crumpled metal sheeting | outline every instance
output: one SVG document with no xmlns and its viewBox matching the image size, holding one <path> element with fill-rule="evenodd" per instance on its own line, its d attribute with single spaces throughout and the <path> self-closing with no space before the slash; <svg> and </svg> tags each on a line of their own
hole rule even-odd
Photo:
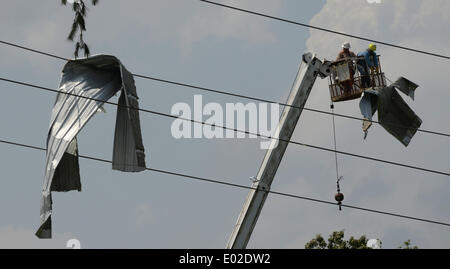
<svg viewBox="0 0 450 269">
<path fill-rule="evenodd" d="M 368 90 L 366 90 L 363 97 L 360 102 L 360 109 L 363 117 L 371 121 L 374 114 L 378 109 L 378 121 L 383 128 L 400 141 L 404 146 L 408 146 L 412 138 L 420 127 L 422 123 L 422 121 L 402 98 L 396 90 L 396 88 L 401 88 L 404 93 L 411 96 L 411 91 L 413 92 L 418 86 L 410 81 L 403 78 L 401 78 L 396 82 L 403 81 L 394 86 L 394 84 L 388 87 Z M 367 129 L 371 126 L 363 125 L 363 131 L 367 133 Z M 407 84 L 405 84 L 406 82 L 411 82 Z"/>
<path fill-rule="evenodd" d="M 53 179 L 51 185 L 51 191 L 64 192 L 64 191 L 75 190 L 81 191 L 81 185 L 79 168 L 77 139 L 74 138 L 68 147 L 58 165 L 54 173 Z"/>
<path fill-rule="evenodd" d="M 378 93 L 374 90 L 366 90 L 364 96 L 361 98 L 359 106 L 362 114 L 364 116 L 363 127 L 364 137 L 364 141 L 367 137 L 369 128 L 372 126 L 372 120 L 373 116 L 377 110 L 377 104 Z"/>
<path fill-rule="evenodd" d="M 78 148 L 76 136 L 94 114 L 117 92 L 121 90 L 116 120 L 116 131 L 114 139 L 113 162 L 113 169 L 124 171 L 141 171 L 145 169 L 145 155 L 142 140 L 138 110 L 132 108 L 138 108 L 138 99 L 133 77 L 120 62 L 116 57 L 105 55 L 99 55 L 86 59 L 69 61 L 64 68 L 59 89 L 62 93 L 58 93 L 52 112 L 51 121 L 47 141 L 47 158 L 45 176 L 42 192 L 41 207 L 41 225 L 36 234 L 39 238 L 51 238 L 51 225 L 52 203 L 51 191 L 62 191 L 81 190 L 78 157 Z M 88 97 L 83 98 L 64 93 L 68 93 Z"/>
<path fill-rule="evenodd" d="M 402 92 L 410 97 L 411 97 L 412 100 L 414 100 L 415 96 L 414 97 L 415 91 L 418 87 L 418 85 L 414 83 L 403 77 L 400 77 L 397 81 L 392 84 L 391 86 L 393 86 Z"/>
<path fill-rule="evenodd" d="M 378 110 L 379 122 L 387 131 L 401 142 L 404 146 L 408 146 L 412 138 L 420 127 L 422 123 L 422 121 L 400 96 L 393 86 L 384 88 L 379 91 L 378 100 Z"/>
<path fill-rule="evenodd" d="M 138 106 L 138 98 L 133 75 L 124 68 L 121 70 L 123 79 L 122 82 L 124 86 L 123 90 L 119 99 L 119 104 L 126 104 L 126 106 L 118 106 L 115 131 L 113 155 L 113 169 L 128 172 L 137 172 L 145 170 L 145 152 L 142 139 Z M 130 107 L 135 108 L 137 109 L 130 109 Z"/>
<path fill-rule="evenodd" d="M 365 119 L 369 119 L 371 121 L 374 115 L 378 108 L 378 91 L 369 89 L 364 92 L 364 96 L 361 98 L 359 106 L 361 112 Z"/>
</svg>

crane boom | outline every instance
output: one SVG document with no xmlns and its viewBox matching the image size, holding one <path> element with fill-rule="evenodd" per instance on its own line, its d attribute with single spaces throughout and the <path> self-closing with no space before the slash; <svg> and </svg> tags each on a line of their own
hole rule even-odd
<svg viewBox="0 0 450 269">
<path fill-rule="evenodd" d="M 303 61 L 300 65 L 298 72 L 290 93 L 287 104 L 284 109 L 274 136 L 280 139 L 272 138 L 270 147 L 267 151 L 255 180 L 249 193 L 227 244 L 227 248 L 232 249 L 245 249 L 264 205 L 266 199 L 275 175 L 286 150 L 289 141 L 292 135 L 317 77 L 325 78 L 330 75 L 330 67 L 329 62 L 321 60 L 311 53 L 307 53 L 302 56 Z"/>
</svg>

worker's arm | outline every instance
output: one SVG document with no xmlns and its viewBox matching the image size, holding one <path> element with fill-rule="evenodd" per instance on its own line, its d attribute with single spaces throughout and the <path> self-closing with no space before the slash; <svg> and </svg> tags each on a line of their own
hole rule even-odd
<svg viewBox="0 0 450 269">
<path fill-rule="evenodd" d="M 374 67 L 378 69 L 379 68 L 378 57 L 375 52 L 374 54 L 374 58 L 373 56 L 374 60 Z"/>
</svg>

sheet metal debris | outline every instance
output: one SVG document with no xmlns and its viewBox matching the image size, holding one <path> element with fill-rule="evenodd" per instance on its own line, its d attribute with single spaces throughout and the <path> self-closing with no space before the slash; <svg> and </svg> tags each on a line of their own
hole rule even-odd
<svg viewBox="0 0 450 269">
<path fill-rule="evenodd" d="M 145 155 L 140 126 L 138 98 L 134 81 L 132 74 L 126 69 L 115 56 L 99 55 L 89 58 L 69 61 L 64 67 L 58 94 L 52 112 L 47 141 L 47 152 L 45 176 L 42 191 L 40 216 L 41 224 L 36 234 L 40 238 L 51 238 L 52 191 L 65 192 L 74 190 L 81 191 L 81 185 L 78 158 L 78 146 L 76 136 L 97 111 L 102 110 L 102 105 L 120 91 L 119 105 L 117 110 L 113 152 L 113 160 L 112 169 L 127 172 L 137 172 L 145 170 Z M 64 93 L 69 93 L 86 97 L 82 98 Z"/>
<path fill-rule="evenodd" d="M 418 86 L 412 82 L 402 77 L 390 86 L 382 88 L 375 88 L 365 91 L 364 95 L 360 102 L 360 109 L 362 114 L 366 120 L 363 123 L 363 130 L 366 138 L 369 127 L 370 128 L 373 115 L 378 111 L 379 124 L 392 135 L 400 141 L 404 146 L 408 146 L 412 138 L 420 127 L 422 123 L 422 121 L 407 104 L 396 90 L 396 89 L 411 97 L 414 101 L 414 93 Z"/>
</svg>

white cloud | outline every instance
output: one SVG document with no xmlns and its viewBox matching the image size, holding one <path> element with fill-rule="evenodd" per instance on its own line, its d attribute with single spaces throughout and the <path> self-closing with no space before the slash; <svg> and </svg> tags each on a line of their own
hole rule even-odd
<svg viewBox="0 0 450 269">
<path fill-rule="evenodd" d="M 450 2 L 443 0 L 430 1 L 408 0 L 382 1 L 384 3 L 377 5 L 369 4 L 364 0 L 352 0 L 344 1 L 329 0 L 321 11 L 311 20 L 311 24 L 359 36 L 395 43 L 406 46 L 427 50 L 435 50 L 442 53 L 449 53 L 450 50 L 447 45 L 450 39 L 450 35 L 441 35 L 446 31 L 450 21 L 448 14 L 450 7 Z M 313 48 L 316 52 L 328 57 L 334 57 L 336 53 L 334 52 L 342 42 L 348 38 L 335 35 L 314 30 L 311 30 L 311 37 L 307 42 L 308 48 Z M 355 48 L 366 44 L 368 42 L 363 41 L 351 40 Z M 332 44 L 336 45 L 334 50 Z M 384 50 L 387 47 L 380 47 Z"/>
</svg>

